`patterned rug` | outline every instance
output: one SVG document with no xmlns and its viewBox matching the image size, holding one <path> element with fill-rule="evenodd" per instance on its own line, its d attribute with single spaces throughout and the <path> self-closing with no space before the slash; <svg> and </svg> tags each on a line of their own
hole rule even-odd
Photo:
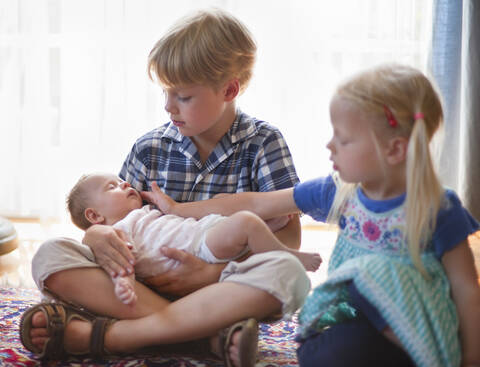
<svg viewBox="0 0 480 367">
<path fill-rule="evenodd" d="M 202 357 L 188 357 L 170 354 L 138 355 L 120 359 L 112 359 L 94 363 L 89 359 L 81 360 L 77 359 L 66 362 L 52 362 L 42 364 L 34 358 L 32 354 L 22 346 L 19 338 L 18 327 L 21 316 L 24 310 L 38 302 L 40 298 L 39 291 L 32 289 L 10 288 L 0 288 L 0 366 L 49 366 L 88 367 L 92 366 L 115 367 L 130 367 L 134 366 L 157 367 L 192 367 L 203 366 L 222 367 L 222 362 L 214 359 Z M 297 325 L 295 321 L 290 322 L 283 321 L 272 324 L 260 324 L 259 359 L 256 367 L 298 366 L 296 359 L 296 343 L 293 339 L 296 332 Z"/>
</svg>

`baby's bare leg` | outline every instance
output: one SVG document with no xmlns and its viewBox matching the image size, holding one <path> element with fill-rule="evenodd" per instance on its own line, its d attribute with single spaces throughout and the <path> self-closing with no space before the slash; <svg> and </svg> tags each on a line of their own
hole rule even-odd
<svg viewBox="0 0 480 367">
<path fill-rule="evenodd" d="M 119 276 L 112 278 L 115 288 L 115 293 L 118 299 L 123 303 L 127 305 L 134 305 L 137 300 L 137 296 L 135 290 L 135 274 L 124 276 Z"/>
<path fill-rule="evenodd" d="M 241 253 L 248 246 L 253 253 L 259 253 L 278 250 L 288 251 L 299 259 L 308 271 L 313 271 L 317 270 L 322 261 L 319 254 L 302 252 L 289 248 L 281 243 L 275 236 L 262 219 L 253 213 L 246 211 L 242 211 L 234 214 L 217 224 L 208 230 L 206 236 L 206 243 L 213 255 L 220 259 L 228 259 L 233 258 Z"/>
</svg>

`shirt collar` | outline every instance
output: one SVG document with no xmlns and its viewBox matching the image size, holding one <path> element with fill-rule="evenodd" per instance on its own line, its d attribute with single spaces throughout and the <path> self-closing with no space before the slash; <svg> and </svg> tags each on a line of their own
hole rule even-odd
<svg viewBox="0 0 480 367">
<path fill-rule="evenodd" d="M 388 211 L 393 209 L 403 204 L 406 197 L 406 192 L 396 197 L 384 200 L 375 200 L 367 197 L 359 186 L 357 189 L 357 194 L 360 201 L 366 208 L 376 213 L 380 213 Z"/>
<path fill-rule="evenodd" d="M 256 119 L 249 116 L 238 109 L 237 108 L 236 116 L 235 120 L 226 135 L 229 139 L 232 144 L 236 144 L 251 137 L 252 136 L 256 135 L 258 131 L 255 123 Z M 176 126 L 175 127 L 171 121 L 167 127 L 162 134 L 162 138 L 174 140 L 176 142 L 180 143 L 187 138 L 181 134 Z M 191 140 L 188 137 L 189 142 Z"/>
</svg>

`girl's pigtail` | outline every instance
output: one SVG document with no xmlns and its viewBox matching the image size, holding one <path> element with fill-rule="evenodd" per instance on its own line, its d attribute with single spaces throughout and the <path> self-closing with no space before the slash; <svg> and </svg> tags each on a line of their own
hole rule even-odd
<svg viewBox="0 0 480 367">
<path fill-rule="evenodd" d="M 410 137 L 407 154 L 407 191 L 406 206 L 407 210 L 406 215 L 407 241 L 409 245 L 409 251 L 414 265 L 426 278 L 428 275 L 423 265 L 420 257 L 421 249 L 426 246 L 432 235 L 435 229 L 436 218 L 441 205 L 444 191 L 435 172 L 429 146 L 429 137 L 425 119 L 422 114 L 417 114 L 421 117 L 416 117 Z"/>
<path fill-rule="evenodd" d="M 352 197 L 358 184 L 347 183 L 342 181 L 339 176 L 337 172 L 333 174 L 333 179 L 336 186 L 336 191 L 333 203 L 328 215 L 326 222 L 333 224 L 337 224 L 341 214 L 342 210 L 348 199 Z"/>
</svg>

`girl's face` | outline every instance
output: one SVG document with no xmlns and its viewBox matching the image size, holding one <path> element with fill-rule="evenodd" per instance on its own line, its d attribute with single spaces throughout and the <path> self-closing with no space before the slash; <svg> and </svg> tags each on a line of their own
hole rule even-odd
<svg viewBox="0 0 480 367">
<path fill-rule="evenodd" d="M 342 180 L 349 183 L 361 183 L 363 187 L 376 187 L 384 177 L 384 172 L 381 167 L 380 156 L 374 140 L 371 121 L 351 102 L 339 96 L 335 96 L 332 100 L 330 108 L 331 123 L 333 128 L 333 136 L 327 146 L 331 153 L 330 158 L 333 163 L 333 167 L 339 174 Z"/>
<path fill-rule="evenodd" d="M 170 115 L 171 121 L 179 130 L 182 135 L 191 137 L 200 136 L 210 131 L 219 125 L 222 125 L 226 104 L 224 90 L 220 89 L 217 91 L 213 88 L 209 86 L 199 85 L 186 86 L 164 89 L 165 97 L 165 109 Z"/>
</svg>

